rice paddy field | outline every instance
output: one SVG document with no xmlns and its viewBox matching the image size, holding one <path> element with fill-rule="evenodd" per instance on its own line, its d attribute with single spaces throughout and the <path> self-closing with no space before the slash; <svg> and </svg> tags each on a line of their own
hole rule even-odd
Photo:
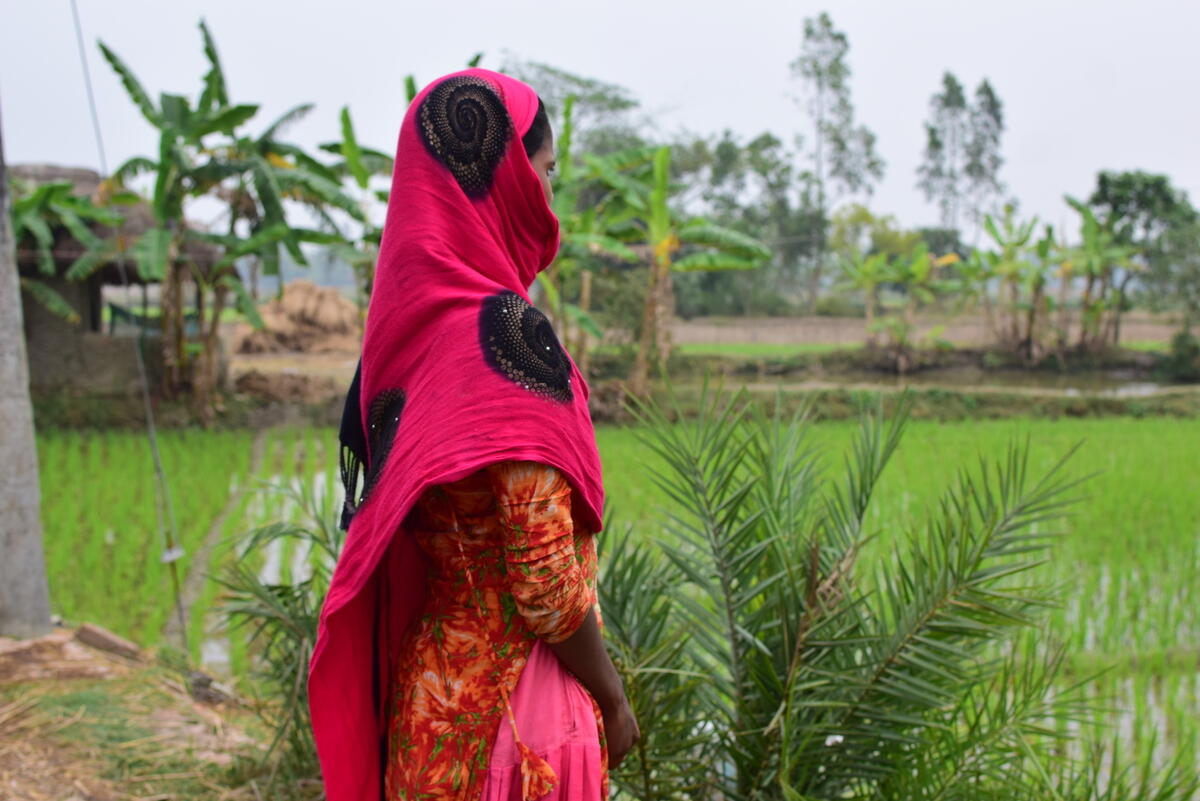
<svg viewBox="0 0 1200 801">
<path fill-rule="evenodd" d="M 1070 674 L 1076 678 L 1107 671 L 1088 686 L 1110 708 L 1096 720 L 1132 750 L 1156 747 L 1196 761 L 1200 711 L 1200 419 L 1013 420 L 948 423 L 913 421 L 882 483 L 869 517 L 877 534 L 870 558 L 885 559 L 904 531 L 917 528 L 958 471 L 1020 439 L 1029 441 L 1033 476 L 1045 471 L 1074 446 L 1080 446 L 1066 469 L 1075 476 L 1089 475 L 1043 576 L 1060 584 L 1064 603 L 1050 614 L 1050 634 L 1068 645 Z M 162 644 L 174 608 L 172 583 L 158 526 L 151 459 L 144 435 L 63 431 L 39 435 L 46 550 L 54 610 L 69 621 L 94 621 L 146 645 Z M 270 486 L 304 487 L 328 499 L 331 511 L 341 504 L 333 429 L 281 428 L 258 432 L 164 431 L 159 437 L 183 557 L 176 562 L 183 580 L 191 573 L 187 646 L 193 657 L 215 673 L 244 676 L 250 658 L 239 634 L 228 632 L 218 608 L 220 585 L 215 579 L 236 555 L 240 533 L 296 515 L 287 497 Z M 660 536 L 658 510 L 663 500 L 647 474 L 655 462 L 640 444 L 636 428 L 606 427 L 598 431 L 613 521 L 631 523 L 646 539 Z M 281 546 L 247 557 L 266 579 L 302 578 L 311 555 Z M 855 428 L 852 423 L 818 423 L 810 431 L 834 477 Z"/>
</svg>

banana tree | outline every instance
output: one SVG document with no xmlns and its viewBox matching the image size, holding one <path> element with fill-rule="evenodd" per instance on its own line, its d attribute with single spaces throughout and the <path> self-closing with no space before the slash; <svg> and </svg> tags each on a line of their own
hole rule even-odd
<svg viewBox="0 0 1200 801">
<path fill-rule="evenodd" d="M 156 105 L 137 77 L 107 45 L 100 43 L 101 52 L 118 76 L 132 101 L 159 134 L 158 158 L 136 157 L 122 164 L 112 177 L 113 184 L 120 189 L 139 174 L 154 174 L 151 202 L 155 224 L 143 233 L 132 247 L 139 272 L 144 280 L 163 282 L 160 299 L 163 330 L 164 389 L 170 394 L 180 391 L 191 372 L 194 350 L 187 346 L 183 323 L 183 297 L 184 267 L 180 260 L 188 229 L 183 207 L 187 198 L 207 193 L 221 181 L 204 157 L 204 139 L 216 133 L 233 134 L 234 130 L 257 112 L 257 105 L 231 105 L 228 101 L 224 79 L 207 26 L 200 24 L 210 68 L 204 79 L 204 86 L 195 107 L 182 95 L 162 93 Z M 214 317 L 219 317 L 223 296 L 218 297 L 213 306 Z M 200 394 L 207 394 L 206 376 L 201 376 Z M 194 275 L 201 267 L 190 265 Z"/>
<path fill-rule="evenodd" d="M 365 314 L 373 283 L 374 274 L 383 228 L 371 219 L 370 213 L 377 203 L 387 204 L 388 190 L 372 189 L 370 182 L 374 176 L 389 177 L 393 171 L 394 159 L 383 152 L 362 146 L 358 140 L 348 106 L 340 111 L 341 141 L 320 145 L 321 149 L 342 159 L 329 168 L 338 181 L 345 184 L 348 180 L 351 184 L 350 191 L 357 194 L 356 202 L 359 214 L 351 216 L 358 225 L 356 234 L 347 236 L 330 248 L 331 255 L 341 259 L 350 265 L 355 275 L 360 314 Z"/>
<path fill-rule="evenodd" d="M 1056 261 L 1061 259 L 1062 252 L 1055 239 L 1052 226 L 1046 225 L 1042 236 L 1033 246 L 1028 268 L 1025 273 L 1023 290 L 1026 300 L 1025 313 L 1025 327 L 1018 343 L 1018 349 L 1027 361 L 1034 362 L 1039 356 L 1043 341 L 1043 321 L 1049 322 L 1052 312 L 1053 301 L 1046 291 L 1048 277 Z"/>
<path fill-rule="evenodd" d="M 908 259 L 896 259 L 888 265 L 886 277 L 889 282 L 904 285 L 906 294 L 906 301 L 903 320 L 910 330 L 915 327 L 918 304 L 929 304 L 935 300 L 938 293 L 952 287 L 952 283 L 940 280 L 937 273 L 940 268 L 959 263 L 960 259 L 956 253 L 951 253 L 935 258 L 924 243 L 919 243 Z"/>
<path fill-rule="evenodd" d="M 940 293 L 953 289 L 958 284 L 938 278 L 939 268 L 959 263 L 960 257 L 954 252 L 935 258 L 923 242 L 918 244 L 907 259 L 897 258 L 885 266 L 884 280 L 904 287 L 906 300 L 902 316 L 886 318 L 879 326 L 887 333 L 889 350 L 895 362 L 895 369 L 901 374 L 907 373 L 912 361 L 912 335 L 916 328 L 916 312 L 919 304 L 932 303 Z M 931 339 L 936 339 L 938 329 L 926 335 Z"/>
<path fill-rule="evenodd" d="M 991 284 L 995 277 L 994 260 L 991 253 L 980 248 L 974 248 L 967 257 L 959 262 L 956 271 L 956 286 L 953 293 L 967 309 L 978 305 L 982 306 L 987 330 L 993 335 L 997 334 L 994 306 L 991 290 Z"/>
<path fill-rule="evenodd" d="M 879 285 L 887 281 L 889 276 L 889 262 L 887 253 L 878 253 L 866 257 L 855 251 L 850 258 L 842 262 L 841 267 L 845 280 L 844 286 L 863 292 L 866 317 L 866 345 L 871 346 L 875 345 L 877 295 Z"/>
<path fill-rule="evenodd" d="M 117 243 L 111 238 L 105 238 L 94 230 L 96 226 L 116 227 L 122 219 L 115 210 L 95 205 L 89 198 L 73 195 L 71 182 L 56 180 L 27 189 L 18 182 L 14 182 L 12 195 L 14 199 L 10 212 L 14 241 L 21 253 L 26 242 L 31 244 L 41 278 L 20 277 L 20 285 L 31 297 L 53 313 L 73 323 L 79 323 L 79 313 L 44 279 L 58 276 L 54 250 L 57 230 L 65 230 L 79 243 L 82 251 L 62 274 L 65 279 L 75 281 L 83 281 L 104 264 L 112 261 L 117 256 Z"/>
<path fill-rule="evenodd" d="M 1074 262 L 1086 282 L 1081 300 L 1081 329 L 1077 346 L 1084 350 L 1092 350 L 1116 343 L 1119 337 L 1120 317 L 1123 311 L 1125 289 L 1132 274 L 1141 267 L 1133 258 L 1139 252 L 1136 247 L 1122 244 L 1112 230 L 1101 223 L 1089 207 L 1068 195 L 1065 200 L 1081 215 L 1081 242 L 1074 251 Z M 1126 277 L 1120 281 L 1117 273 L 1125 270 Z"/>
<path fill-rule="evenodd" d="M 984 217 L 984 229 L 999 249 L 993 253 L 993 271 L 1000 280 L 1002 296 L 1007 296 L 1007 319 L 1002 336 L 1008 346 L 1015 349 L 1020 347 L 1022 336 L 1021 332 L 1022 288 L 1027 282 L 1027 273 L 1037 269 L 1037 264 L 1028 258 L 1029 246 L 1038 222 L 1036 217 L 1027 221 L 1017 221 L 1012 205 L 1005 207 L 1005 213 L 998 226 L 991 214 Z"/>
<path fill-rule="evenodd" d="M 291 224 L 284 206 L 286 199 L 304 204 L 326 218 L 329 206 L 359 215 L 358 205 L 341 191 L 335 174 L 298 148 L 278 140 L 280 132 L 312 109 L 308 103 L 292 108 L 255 137 L 239 134 L 239 129 L 258 113 L 257 104 L 232 104 L 215 43 L 205 23 L 199 23 L 208 67 L 200 94 L 194 105 L 185 96 L 163 93 L 156 106 L 135 75 L 113 51 L 101 42 L 100 49 L 143 116 L 159 131 L 158 159 L 137 156 L 120 166 L 111 179 L 114 187 L 123 187 L 140 174 L 152 174 L 155 178 L 151 200 L 155 223 L 132 247 L 143 279 L 162 282 L 163 355 L 167 394 L 179 393 L 190 383 L 203 416 L 211 414 L 211 394 L 215 384 L 219 323 L 229 292 L 242 312 L 258 324 L 254 300 L 246 290 L 234 264 L 243 257 L 262 264 L 267 274 L 278 273 L 282 253 L 286 251 L 297 264 L 307 265 L 301 242 L 330 243 L 337 235 Z M 219 234 L 189 229 L 185 215 L 185 202 L 205 194 L 222 200 L 227 208 L 227 232 Z M 183 291 L 186 268 L 193 280 L 202 333 L 198 342 L 187 342 L 183 326 Z M 214 264 L 197 265 L 182 258 L 184 242 L 192 238 L 223 246 L 225 255 Z M 204 301 L 211 293 L 212 305 L 206 310 Z"/>
<path fill-rule="evenodd" d="M 560 222 L 561 246 L 555 262 L 538 276 L 539 285 L 546 296 L 548 309 L 555 324 L 562 332 L 584 376 L 590 371 L 590 339 L 600 340 L 605 333 L 591 314 L 593 272 L 607 262 L 638 262 L 638 254 L 619 238 L 645 203 L 636 183 L 624 175 L 624 171 L 649 161 L 646 152 L 626 151 L 599 157 L 586 153 L 578 164 L 573 150 L 574 130 L 573 115 L 575 96 L 565 98 L 561 126 L 556 145 L 558 167 L 554 182 L 554 210 Z M 567 301 L 562 284 L 575 279 L 579 282 L 578 304 Z"/>
<path fill-rule="evenodd" d="M 645 242 L 651 253 L 648 287 L 644 304 L 642 326 L 635 361 L 629 382 L 630 390 L 637 395 L 645 395 L 650 360 L 655 357 L 664 366 L 671 349 L 668 326 L 673 305 L 671 272 L 756 269 L 771 257 L 771 251 L 754 238 L 731 229 L 715 225 L 699 217 L 682 223 L 673 214 L 668 204 L 669 192 L 670 147 L 663 146 L 654 151 L 651 181 L 645 204 L 645 216 L 640 222 Z M 687 249 L 681 258 L 675 256 L 683 248 Z"/>
</svg>

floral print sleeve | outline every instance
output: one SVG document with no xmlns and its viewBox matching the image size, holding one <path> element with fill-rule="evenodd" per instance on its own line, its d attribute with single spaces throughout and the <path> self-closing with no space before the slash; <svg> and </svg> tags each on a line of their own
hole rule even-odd
<svg viewBox="0 0 1200 801">
<path fill-rule="evenodd" d="M 426 599 L 420 616 L 404 637 L 389 692 L 386 801 L 479 801 L 494 743 L 508 715 L 508 703 L 537 640 L 560 641 L 575 632 L 596 602 L 596 554 L 593 533 L 571 519 L 571 487 L 561 471 L 535 462 L 508 461 L 490 465 L 462 479 L 429 488 L 418 501 L 405 533 L 414 537 L 427 558 Z M 607 788 L 607 767 L 602 715 L 593 701 L 601 755 L 601 787 Z M 521 791 L 532 793 L 541 786 L 531 779 Z"/>
<path fill-rule="evenodd" d="M 551 466 L 539 463 L 506 461 L 488 467 L 497 503 L 497 513 L 503 530 L 505 561 L 516 607 L 530 630 L 543 640 L 554 643 L 567 639 L 578 629 L 595 602 L 594 579 L 595 554 L 591 535 L 574 531 L 571 513 L 571 487 L 563 474 Z"/>
</svg>

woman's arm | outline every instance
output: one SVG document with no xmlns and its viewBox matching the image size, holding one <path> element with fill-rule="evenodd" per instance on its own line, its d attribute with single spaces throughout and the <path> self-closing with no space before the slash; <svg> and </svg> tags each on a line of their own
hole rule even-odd
<svg viewBox="0 0 1200 801">
<path fill-rule="evenodd" d="M 623 684 L 604 647 L 594 603 L 595 596 L 579 562 L 586 558 L 576 550 L 576 539 L 571 512 L 571 488 L 563 473 L 550 466 L 534 462 L 502 462 L 489 467 L 505 534 L 505 561 L 515 604 L 530 630 L 546 643 L 596 701 L 602 712 L 610 766 L 616 767 L 640 735 L 634 715 L 624 693 Z"/>
<path fill-rule="evenodd" d="M 610 766 L 616 768 L 635 742 L 640 738 L 640 730 L 631 707 L 626 697 L 622 682 L 604 646 L 594 607 L 587 614 L 579 628 L 567 638 L 555 643 L 547 643 L 567 669 L 573 673 L 595 699 L 602 712 Z"/>
</svg>

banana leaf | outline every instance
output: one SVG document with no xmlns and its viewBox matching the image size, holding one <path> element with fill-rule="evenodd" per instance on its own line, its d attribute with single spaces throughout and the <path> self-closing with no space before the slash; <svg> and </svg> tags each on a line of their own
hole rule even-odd
<svg viewBox="0 0 1200 801">
<path fill-rule="evenodd" d="M 31 278 L 21 277 L 20 286 L 49 311 L 73 323 L 80 323 L 80 317 L 73 307 L 55 290 L 43 282 Z"/>
</svg>

